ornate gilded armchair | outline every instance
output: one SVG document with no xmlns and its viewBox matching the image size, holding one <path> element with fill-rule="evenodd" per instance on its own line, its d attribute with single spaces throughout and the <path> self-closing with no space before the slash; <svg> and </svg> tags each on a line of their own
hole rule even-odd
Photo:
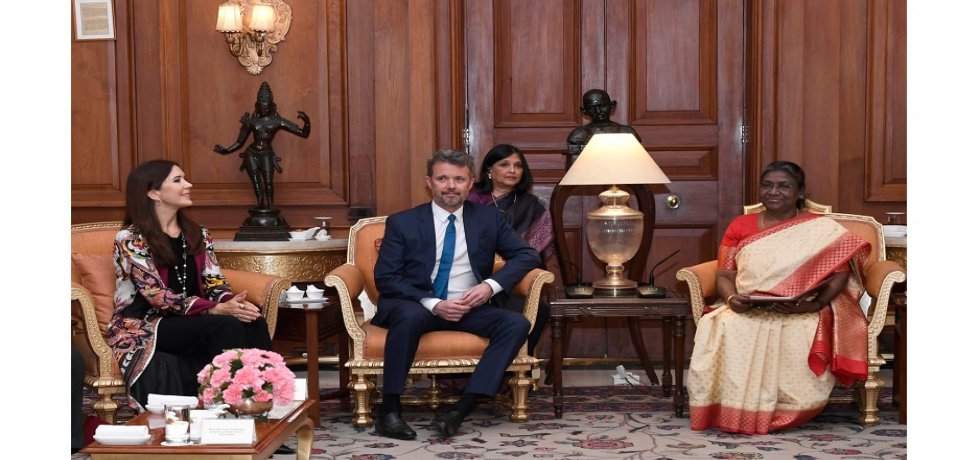
<svg viewBox="0 0 980 460">
<path fill-rule="evenodd" d="M 375 379 L 383 373 L 386 329 L 363 322 L 355 308 L 360 306 L 357 298 L 363 289 L 373 303 L 377 304 L 379 296 L 373 273 L 385 227 L 386 216 L 362 219 L 351 227 L 348 242 L 347 263 L 331 271 L 325 279 L 325 284 L 338 292 L 346 328 L 352 342 L 353 356 L 345 363 L 352 375 L 348 387 L 354 395 L 354 425 L 363 427 L 372 426 L 371 407 L 377 397 Z M 403 396 L 402 404 L 426 405 L 435 410 L 440 404 L 452 402 L 459 397 L 444 396 L 434 376 L 439 374 L 460 373 L 472 373 L 488 343 L 486 339 L 464 332 L 438 331 L 425 334 L 421 339 L 418 350 L 409 372 L 411 376 L 427 376 L 432 383 L 425 396 Z M 514 376 L 507 381 L 512 391 L 510 421 L 523 422 L 528 421 L 527 395 L 533 381 L 527 374 L 538 365 L 538 360 L 528 355 L 525 343 L 508 370 Z M 524 316 L 534 325 L 542 286 L 554 280 L 554 275 L 546 270 L 536 269 L 528 273 L 523 280 L 512 292 L 526 297 Z M 504 262 L 500 261 L 494 268 L 499 268 Z"/>
<path fill-rule="evenodd" d="M 100 397 L 94 404 L 94 409 L 98 416 L 107 422 L 114 423 L 119 405 L 111 396 L 126 394 L 127 389 L 120 370 L 106 341 L 107 325 L 113 313 L 113 300 L 116 278 L 112 250 L 115 235 L 122 227 L 121 221 L 71 225 L 71 347 L 78 349 L 85 361 L 85 385 L 92 388 Z M 236 291 L 248 290 L 247 300 L 260 307 L 268 324 L 270 336 L 274 334 L 276 324 L 279 300 L 291 283 L 287 280 L 276 276 L 223 269 L 223 274 Z"/>
<path fill-rule="evenodd" d="M 832 402 L 857 402 L 861 412 L 858 422 L 864 425 L 873 425 L 879 422 L 877 403 L 878 392 L 884 382 L 877 377 L 877 372 L 885 361 L 878 350 L 878 336 L 885 324 L 889 299 L 894 284 L 904 282 L 906 278 L 905 270 L 895 262 L 886 260 L 882 225 L 869 216 L 831 213 L 829 207 L 807 201 L 806 208 L 813 212 L 824 213 L 852 232 L 860 236 L 871 244 L 871 255 L 863 270 L 866 292 L 871 298 L 871 304 L 868 310 L 868 379 L 857 382 L 851 395 L 831 399 Z M 693 317 L 696 326 L 701 317 L 705 306 L 718 300 L 716 285 L 717 260 L 713 260 L 679 270 L 676 275 L 677 279 L 685 282 L 689 289 Z M 745 206 L 745 213 L 758 212 L 764 209 L 761 205 Z"/>
</svg>

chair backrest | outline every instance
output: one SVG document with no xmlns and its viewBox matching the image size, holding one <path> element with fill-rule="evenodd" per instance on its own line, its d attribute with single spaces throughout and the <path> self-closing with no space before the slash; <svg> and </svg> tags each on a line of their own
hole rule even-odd
<svg viewBox="0 0 980 460">
<path fill-rule="evenodd" d="M 385 226 L 387 216 L 381 216 L 361 219 L 350 228 L 348 241 L 347 262 L 359 269 L 364 278 L 365 284 L 364 288 L 371 302 L 377 305 L 379 296 L 374 277 L 374 270 L 381 242 L 384 236 Z M 351 293 L 353 297 L 359 293 Z"/>
<path fill-rule="evenodd" d="M 828 213 L 827 216 L 832 218 L 848 230 L 856 234 L 871 244 L 871 251 L 868 263 L 886 260 L 886 249 L 882 225 L 873 218 L 869 216 L 835 213 Z"/>
<path fill-rule="evenodd" d="M 832 206 L 820 204 L 812 201 L 809 199 L 805 199 L 804 205 L 803 209 L 811 212 L 824 214 L 832 212 Z M 743 205 L 743 214 L 757 213 L 763 211 L 766 207 L 761 202 L 750 205 Z"/>
<path fill-rule="evenodd" d="M 114 309 L 113 297 L 115 290 L 115 266 L 112 255 L 115 236 L 122 227 L 122 222 L 100 222 L 96 223 L 75 224 L 71 226 L 71 281 L 82 285 L 92 294 L 97 318 L 101 330 L 105 331 Z M 81 313 L 73 308 L 72 315 L 74 319 L 81 319 Z"/>
</svg>

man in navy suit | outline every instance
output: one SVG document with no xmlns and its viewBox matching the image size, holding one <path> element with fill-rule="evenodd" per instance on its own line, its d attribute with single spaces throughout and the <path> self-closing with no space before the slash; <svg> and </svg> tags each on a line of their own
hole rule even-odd
<svg viewBox="0 0 980 460">
<path fill-rule="evenodd" d="M 460 399 L 448 412 L 438 412 L 433 423 L 443 437 L 452 437 L 482 396 L 493 396 L 498 391 L 507 368 L 516 356 L 525 341 L 530 328 L 530 322 L 520 314 L 488 303 L 492 296 L 510 291 L 539 261 L 538 253 L 513 231 L 495 208 L 473 204 L 465 199 L 476 178 L 473 157 L 454 150 L 439 150 L 429 158 L 425 180 L 433 195 L 431 202 L 389 216 L 375 268 L 375 281 L 380 294 L 377 313 L 371 323 L 388 329 L 385 349 L 382 400 L 376 427 L 379 434 L 398 439 L 415 439 L 416 433 L 401 417 L 400 397 L 421 337 L 426 332 L 441 330 L 465 331 L 491 340 Z M 495 252 L 507 261 L 504 267 L 492 274 Z"/>
</svg>

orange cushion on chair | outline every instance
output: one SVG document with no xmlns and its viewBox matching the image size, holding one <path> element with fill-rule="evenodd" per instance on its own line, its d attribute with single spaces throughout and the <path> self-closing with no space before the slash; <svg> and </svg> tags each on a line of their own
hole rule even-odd
<svg viewBox="0 0 980 460">
<path fill-rule="evenodd" d="M 114 309 L 114 296 L 116 284 L 115 266 L 112 256 L 107 254 L 94 255 L 75 253 L 71 253 L 71 260 L 81 279 L 81 284 L 92 293 L 95 306 L 96 317 L 101 331 L 105 334 Z"/>
<path fill-rule="evenodd" d="M 488 345 L 490 340 L 469 333 L 454 331 L 437 331 L 424 334 L 421 339 L 415 359 L 420 360 L 437 359 L 450 357 L 454 359 L 479 359 Z M 367 335 L 365 342 L 364 359 L 376 359 L 383 360 L 387 329 L 367 323 L 361 326 Z"/>
</svg>

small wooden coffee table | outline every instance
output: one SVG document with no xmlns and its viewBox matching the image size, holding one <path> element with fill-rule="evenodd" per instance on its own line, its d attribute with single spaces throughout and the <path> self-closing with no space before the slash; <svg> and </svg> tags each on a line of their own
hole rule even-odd
<svg viewBox="0 0 980 460">
<path fill-rule="evenodd" d="M 166 446 L 161 445 L 165 435 L 161 416 L 145 412 L 129 421 L 126 425 L 138 425 L 157 426 L 148 430 L 152 438 L 144 444 L 136 445 L 103 445 L 96 441 L 79 451 L 90 456 L 92 460 L 117 460 L 137 458 L 190 460 L 216 458 L 242 460 L 247 459 L 252 460 L 267 459 L 294 434 L 297 436 L 297 459 L 308 460 L 311 452 L 313 433 L 313 423 L 308 414 L 311 408 L 318 403 L 311 399 L 307 399 L 282 419 L 272 419 L 256 422 L 256 443 L 249 445 L 210 445 Z"/>
</svg>

